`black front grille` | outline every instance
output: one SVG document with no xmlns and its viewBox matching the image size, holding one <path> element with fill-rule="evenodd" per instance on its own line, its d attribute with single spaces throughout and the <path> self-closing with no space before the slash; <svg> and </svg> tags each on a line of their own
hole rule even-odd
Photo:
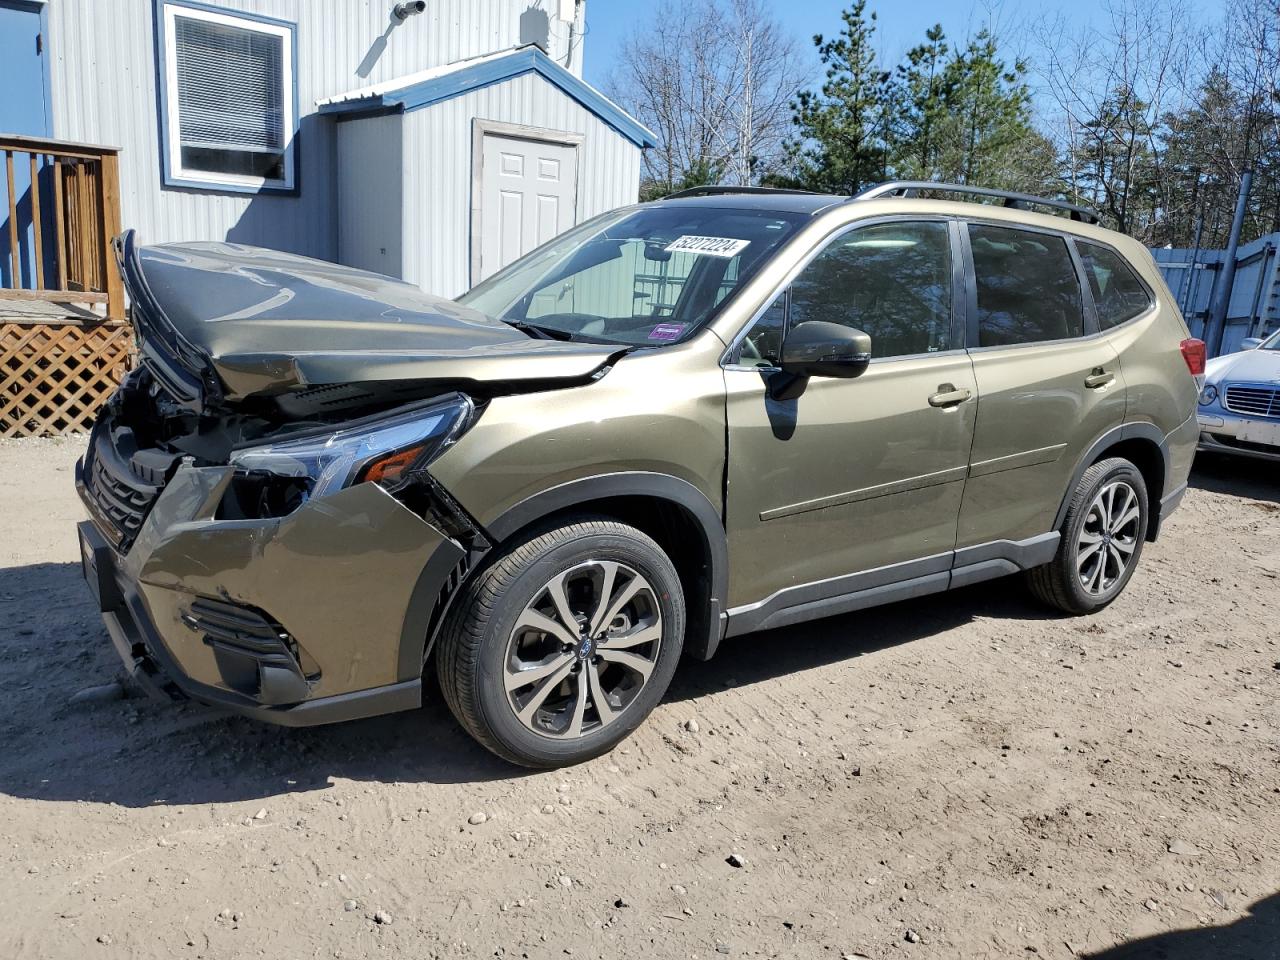
<svg viewBox="0 0 1280 960">
<path fill-rule="evenodd" d="M 1228 384 L 1226 389 L 1225 404 L 1228 410 L 1245 415 L 1275 418 L 1280 418 L 1280 389 L 1266 387 L 1235 384 Z"/>
<path fill-rule="evenodd" d="M 158 479 L 148 470 L 135 471 L 114 444 L 111 429 L 101 422 L 93 434 L 84 481 L 88 504 L 99 527 L 117 549 L 125 553 L 136 538 L 147 515 L 163 487 L 163 474 Z M 139 473 L 148 475 L 145 480 Z"/>
<path fill-rule="evenodd" d="M 94 468 L 90 483 L 90 490 L 104 518 L 109 520 L 122 539 L 132 540 L 137 534 L 148 509 L 154 498 L 153 494 L 142 488 L 134 486 L 110 473 L 101 458 L 95 458 Z"/>
</svg>

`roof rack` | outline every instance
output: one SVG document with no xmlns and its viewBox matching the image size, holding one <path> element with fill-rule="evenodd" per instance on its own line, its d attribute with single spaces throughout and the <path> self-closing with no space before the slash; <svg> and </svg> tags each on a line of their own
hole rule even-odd
<svg viewBox="0 0 1280 960">
<path fill-rule="evenodd" d="M 704 185 L 682 190 L 671 194 L 662 199 L 677 199 L 740 194 L 811 195 L 818 195 L 817 192 L 799 189 L 747 186 Z"/>
<path fill-rule="evenodd" d="M 1034 205 L 1067 211 L 1072 220 L 1093 224 L 1099 223 L 1101 219 L 1098 211 L 1064 201 L 1004 190 L 928 181 L 890 181 L 867 188 L 856 195 L 851 200 L 866 200 L 890 196 L 909 198 L 917 197 L 922 191 L 980 196 L 1003 199 L 1005 207 L 1016 209 L 1028 209 Z"/>
</svg>

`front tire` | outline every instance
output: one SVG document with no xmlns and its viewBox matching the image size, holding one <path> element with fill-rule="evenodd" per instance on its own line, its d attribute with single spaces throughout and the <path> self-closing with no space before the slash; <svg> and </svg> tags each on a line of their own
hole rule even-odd
<svg viewBox="0 0 1280 960">
<path fill-rule="evenodd" d="M 1080 615 L 1096 612 L 1111 603 L 1125 588 L 1137 565 L 1146 536 L 1149 519 L 1148 495 L 1144 477 L 1134 464 L 1122 458 L 1109 458 L 1092 465 L 1082 476 L 1071 499 L 1062 528 L 1058 553 L 1051 563 L 1029 570 L 1026 578 L 1033 594 L 1044 603 L 1071 614 Z"/>
<path fill-rule="evenodd" d="M 664 695 L 680 657 L 686 618 L 682 588 L 673 564 L 656 542 L 639 530 L 607 518 L 584 517 L 536 530 L 506 549 L 471 580 L 453 606 L 436 650 L 437 675 L 447 703 L 460 724 L 485 747 L 510 762 L 538 769 L 578 764 L 609 751 L 638 727 Z"/>
</svg>

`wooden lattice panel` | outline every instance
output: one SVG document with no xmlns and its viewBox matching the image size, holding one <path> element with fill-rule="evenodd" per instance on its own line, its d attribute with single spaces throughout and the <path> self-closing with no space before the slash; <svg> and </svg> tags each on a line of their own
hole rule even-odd
<svg viewBox="0 0 1280 960">
<path fill-rule="evenodd" d="M 98 411 L 130 368 L 132 355 L 132 333 L 129 324 L 121 322 L 85 323 L 70 322 L 48 323 L 0 322 L 0 437 L 50 436 L 90 429 Z"/>
</svg>

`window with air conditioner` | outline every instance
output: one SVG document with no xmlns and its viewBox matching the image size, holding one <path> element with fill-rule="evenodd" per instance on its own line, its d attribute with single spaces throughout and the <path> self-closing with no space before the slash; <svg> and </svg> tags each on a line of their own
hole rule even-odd
<svg viewBox="0 0 1280 960">
<path fill-rule="evenodd" d="M 163 3 L 163 125 L 166 182 L 173 186 L 254 191 L 292 191 L 295 186 L 294 137 L 296 126 L 294 83 L 294 27 L 287 23 L 172 2 Z"/>
</svg>

